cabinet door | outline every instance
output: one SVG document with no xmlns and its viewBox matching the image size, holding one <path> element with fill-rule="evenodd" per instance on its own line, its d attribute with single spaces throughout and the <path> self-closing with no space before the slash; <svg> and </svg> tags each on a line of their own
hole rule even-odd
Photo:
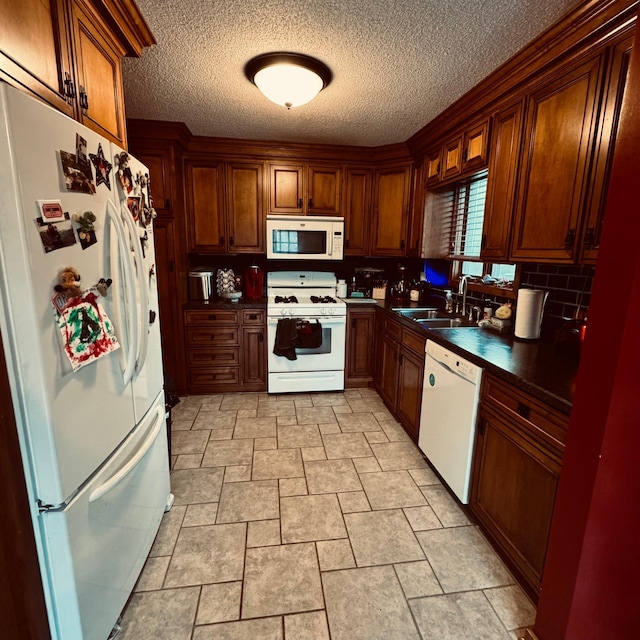
<svg viewBox="0 0 640 640">
<path fill-rule="evenodd" d="M 172 155 L 169 150 L 151 150 L 137 151 L 134 147 L 130 146 L 131 153 L 144 164 L 149 169 L 150 183 L 150 188 L 153 205 L 159 216 L 164 217 L 173 217 L 172 202 L 172 190 L 173 176 L 174 172 Z"/>
<path fill-rule="evenodd" d="M 379 363 L 380 368 L 379 375 L 380 385 L 378 389 L 381 396 L 395 412 L 398 382 L 398 369 L 399 343 L 389 336 L 384 335 L 380 344 Z"/>
<path fill-rule="evenodd" d="M 338 216 L 342 215 L 341 208 L 341 189 L 342 173 L 340 167 L 314 166 L 308 166 L 308 190 L 307 213 L 312 214 L 330 216 Z"/>
<path fill-rule="evenodd" d="M 524 102 L 520 101 L 499 112 L 494 117 L 492 142 L 490 151 L 487 190 L 483 229 L 481 257 L 493 260 L 508 260 L 509 246 L 515 196 L 518 165 L 521 145 Z"/>
<path fill-rule="evenodd" d="M 270 207 L 269 212 L 275 214 L 303 214 L 305 210 L 303 199 L 304 186 L 303 165 L 270 165 Z"/>
<path fill-rule="evenodd" d="M 424 173 L 425 167 L 424 162 L 414 166 L 413 172 L 411 196 L 410 213 L 408 224 L 407 256 L 411 256 L 415 257 L 420 256 L 422 247 L 424 230 L 425 186 Z"/>
<path fill-rule="evenodd" d="M 424 360 L 404 348 L 400 350 L 397 405 L 397 414 L 411 437 L 417 442 L 419 429 L 424 371 Z"/>
<path fill-rule="evenodd" d="M 489 138 L 489 120 L 485 120 L 479 124 L 470 128 L 465 132 L 463 140 L 462 167 L 462 171 L 466 171 L 483 168 L 487 163 L 487 158 Z"/>
<path fill-rule="evenodd" d="M 406 254 L 406 240 L 411 172 L 411 167 L 407 165 L 377 171 L 375 181 L 374 204 L 374 224 L 372 232 L 372 241 L 371 254 L 379 256 L 402 256 Z"/>
<path fill-rule="evenodd" d="M 594 156 L 593 185 L 592 192 L 584 223 L 580 252 L 581 262 L 595 263 L 602 231 L 603 219 L 607 196 L 609 179 L 615 146 L 618 125 L 633 40 L 630 35 L 616 45 L 613 49 L 603 101 L 602 113 L 600 117 L 600 127 Z"/>
<path fill-rule="evenodd" d="M 524 140 L 526 150 L 523 159 L 512 250 L 513 259 L 561 262 L 571 262 L 576 254 L 576 236 L 581 215 L 584 209 L 589 179 L 589 163 L 596 130 L 600 73 L 602 64 L 602 56 L 598 56 L 551 81 L 529 97 Z"/>
<path fill-rule="evenodd" d="M 17 2 L 4 2 L 2 8 L 2 18 L 0 22 L 0 78 L 7 79 L 18 86 L 27 88 L 42 99 L 73 118 L 75 110 L 75 101 L 68 101 L 65 89 L 65 80 L 73 81 L 73 71 L 71 63 L 70 44 L 68 37 L 68 19 L 65 0 L 21 0 Z"/>
<path fill-rule="evenodd" d="M 224 205 L 224 175 L 222 162 L 188 161 L 186 167 L 186 183 L 189 248 L 192 251 L 219 253 L 225 252 L 226 237 L 227 231 L 225 222 Z"/>
<path fill-rule="evenodd" d="M 375 309 L 363 309 L 357 310 L 347 309 L 347 329 L 345 373 L 346 386 L 357 386 L 366 385 L 367 381 L 371 380 L 373 360 L 373 351 L 372 347 L 374 335 Z"/>
<path fill-rule="evenodd" d="M 347 168 L 345 176 L 345 193 L 343 210 L 345 225 L 345 255 L 367 255 L 369 247 L 368 239 L 369 235 L 372 172 L 368 169 Z"/>
<path fill-rule="evenodd" d="M 440 180 L 440 174 L 442 159 L 442 146 L 439 146 L 427 152 L 424 160 L 425 166 L 425 181 L 427 185 L 437 184 Z"/>
<path fill-rule="evenodd" d="M 475 448 L 472 489 L 470 504 L 471 508 L 505 552 L 520 570 L 528 585 L 530 594 L 536 595 L 540 587 L 560 471 L 560 459 L 546 451 L 527 436 L 525 432 L 485 410 L 481 410 L 478 432 Z"/>
<path fill-rule="evenodd" d="M 459 136 L 445 143 L 443 150 L 443 165 L 441 169 L 441 179 L 447 179 L 453 177 L 461 173 L 462 167 L 462 136 Z"/>
<path fill-rule="evenodd" d="M 72 6 L 74 42 L 78 86 L 79 120 L 88 127 L 126 148 L 126 130 L 122 84 L 121 59 L 126 52 L 109 36 L 109 32 L 97 12 L 82 0 L 75 0 Z"/>
<path fill-rule="evenodd" d="M 227 187 L 226 192 L 227 196 L 228 244 L 229 253 L 264 253 L 264 224 L 265 220 L 263 202 L 263 165 L 259 163 L 250 163 L 232 162 L 227 164 Z"/>
<path fill-rule="evenodd" d="M 242 334 L 242 381 L 243 385 L 257 385 L 266 387 L 267 378 L 266 365 L 266 339 L 265 341 L 266 329 L 264 326 L 244 326 Z"/>
</svg>

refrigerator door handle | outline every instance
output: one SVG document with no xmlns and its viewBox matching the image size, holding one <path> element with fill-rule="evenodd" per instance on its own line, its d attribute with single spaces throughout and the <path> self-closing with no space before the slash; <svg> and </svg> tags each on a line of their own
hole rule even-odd
<svg viewBox="0 0 640 640">
<path fill-rule="evenodd" d="M 107 480 L 96 488 L 89 496 L 89 502 L 94 502 L 112 490 L 131 473 L 153 445 L 163 426 L 165 411 L 164 407 L 158 406 L 156 409 L 156 415 L 155 422 L 150 433 L 141 445 L 138 450 L 123 467 Z"/>
<path fill-rule="evenodd" d="M 137 275 L 138 291 L 138 295 L 141 313 L 138 319 L 138 328 L 140 339 L 137 344 L 136 353 L 136 363 L 135 368 L 136 374 L 139 374 L 143 367 L 146 359 L 149 339 L 148 335 L 149 331 L 149 306 L 147 284 L 149 275 L 144 273 L 144 260 L 140 241 L 135 224 L 127 207 L 122 204 L 122 216 L 131 236 L 131 241 L 135 258 L 134 268 Z"/>
<path fill-rule="evenodd" d="M 120 250 L 120 256 L 112 256 L 112 259 L 117 259 L 122 256 L 122 263 L 124 267 L 126 283 L 125 288 L 128 309 L 126 315 L 129 322 L 128 328 L 130 340 L 127 352 L 124 371 L 123 373 L 124 385 L 127 386 L 132 379 L 135 371 L 137 351 L 137 343 L 138 309 L 132 285 L 134 281 L 132 266 L 129 256 L 129 249 L 126 237 L 126 233 L 117 209 L 113 202 L 109 198 L 107 201 L 107 210 L 114 224 L 118 239 L 118 243 Z M 122 322 L 120 316 L 118 321 Z"/>
</svg>

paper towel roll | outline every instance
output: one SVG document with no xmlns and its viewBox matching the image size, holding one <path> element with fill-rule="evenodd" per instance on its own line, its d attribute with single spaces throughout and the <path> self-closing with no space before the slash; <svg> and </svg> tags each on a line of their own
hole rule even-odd
<svg viewBox="0 0 640 640">
<path fill-rule="evenodd" d="M 519 289 L 517 298 L 516 314 L 514 332 L 514 337 L 522 339 L 539 339 L 544 306 L 549 292 L 541 290 L 524 289 Z"/>
</svg>

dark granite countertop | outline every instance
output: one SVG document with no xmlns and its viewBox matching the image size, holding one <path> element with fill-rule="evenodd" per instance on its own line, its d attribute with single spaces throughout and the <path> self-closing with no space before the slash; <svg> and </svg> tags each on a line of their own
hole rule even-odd
<svg viewBox="0 0 640 640">
<path fill-rule="evenodd" d="M 541 341 L 521 341 L 514 338 L 512 334 L 500 334 L 492 330 L 478 327 L 474 325 L 465 327 L 441 329 L 428 329 L 397 313 L 395 315 L 403 324 L 425 332 L 429 338 L 465 358 L 501 379 L 565 414 L 570 416 L 578 364 L 575 360 L 556 351 L 552 343 Z M 392 307 L 401 306 L 412 308 L 421 306 L 414 303 L 402 305 L 392 304 L 388 301 L 380 301 L 379 306 L 391 311 Z"/>
<path fill-rule="evenodd" d="M 185 303 L 183 308 L 193 310 L 222 309 L 229 309 L 231 310 L 240 308 L 251 309 L 266 309 L 267 299 L 268 298 L 264 297 L 259 299 L 251 299 L 241 298 L 236 302 L 232 302 L 218 298 L 214 298 L 211 302 L 190 301 Z"/>
</svg>

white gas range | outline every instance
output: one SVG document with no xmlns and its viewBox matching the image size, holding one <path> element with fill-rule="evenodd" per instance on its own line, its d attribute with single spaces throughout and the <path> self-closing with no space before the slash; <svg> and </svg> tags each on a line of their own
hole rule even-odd
<svg viewBox="0 0 640 640">
<path fill-rule="evenodd" d="M 268 359 L 268 392 L 273 393 L 344 390 L 344 374 L 346 327 L 346 303 L 335 295 L 337 280 L 334 273 L 306 271 L 281 271 L 267 273 Z"/>
</svg>

